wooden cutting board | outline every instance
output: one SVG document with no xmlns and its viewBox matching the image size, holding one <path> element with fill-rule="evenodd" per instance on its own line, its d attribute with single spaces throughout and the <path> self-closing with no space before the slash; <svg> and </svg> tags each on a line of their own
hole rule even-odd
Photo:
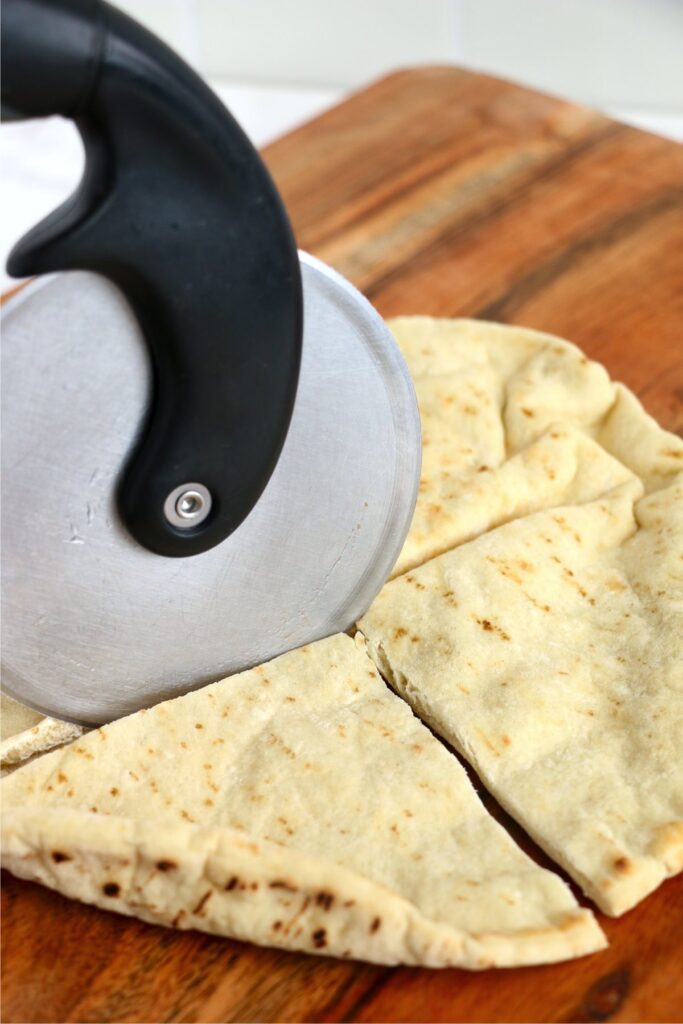
<svg viewBox="0 0 683 1024">
<path fill-rule="evenodd" d="M 473 316 L 532 326 L 568 337 L 628 384 L 666 428 L 683 430 L 683 147 L 606 120 L 590 111 L 489 78 L 441 66 L 403 72 L 386 78 L 269 147 L 265 154 L 291 214 L 300 245 L 328 261 L 360 287 L 384 315 L 420 313 Z M 599 918 L 612 944 L 607 951 L 569 964 L 481 973 L 383 968 L 265 950 L 196 933 L 176 933 L 72 903 L 48 891 L 5 875 L 3 898 L 2 1016 L 4 1021 L 681 1021 L 683 1013 L 683 876 L 670 882 L 619 921 Z M 523 843 L 521 832 L 497 811 Z"/>
</svg>

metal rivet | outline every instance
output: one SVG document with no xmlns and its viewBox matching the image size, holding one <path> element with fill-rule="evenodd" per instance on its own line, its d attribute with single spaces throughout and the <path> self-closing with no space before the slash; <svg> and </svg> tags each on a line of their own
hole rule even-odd
<svg viewBox="0 0 683 1024">
<path fill-rule="evenodd" d="M 181 529 L 189 529 L 203 522 L 210 512 L 212 501 L 210 492 L 204 485 L 196 483 L 186 483 L 174 488 L 167 497 L 164 504 L 164 513 L 168 521 L 173 525 Z"/>
</svg>

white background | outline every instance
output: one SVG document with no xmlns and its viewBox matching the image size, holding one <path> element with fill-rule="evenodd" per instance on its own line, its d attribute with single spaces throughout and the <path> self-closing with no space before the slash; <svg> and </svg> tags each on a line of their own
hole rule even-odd
<svg viewBox="0 0 683 1024">
<path fill-rule="evenodd" d="M 163 37 L 208 78 L 259 146 L 342 98 L 349 91 L 397 68 L 428 63 L 454 63 L 516 80 L 597 107 L 616 117 L 683 140 L 683 0 L 124 0 L 118 4 Z M 81 171 L 80 144 L 71 126 L 59 121 L 4 126 L 0 132 L 2 211 L 0 230 L 0 258 L 3 264 L 11 243 L 70 192 Z"/>
</svg>

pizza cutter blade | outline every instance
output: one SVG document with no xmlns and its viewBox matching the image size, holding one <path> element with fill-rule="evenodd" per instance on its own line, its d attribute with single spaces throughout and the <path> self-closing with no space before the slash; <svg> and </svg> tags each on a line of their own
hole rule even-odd
<svg viewBox="0 0 683 1024">
<path fill-rule="evenodd" d="M 351 626 L 370 603 L 392 569 L 411 520 L 419 475 L 420 426 L 412 386 L 401 356 L 378 315 L 356 290 L 317 260 L 301 254 L 305 323 L 302 364 L 293 415 L 282 453 L 262 495 L 243 523 L 216 548 L 187 558 L 165 558 L 141 546 L 122 525 L 114 488 L 154 390 L 150 359 L 139 326 L 122 294 L 102 277 L 78 271 L 32 282 L 8 303 L 3 316 L 2 381 L 2 613 L 3 688 L 15 698 L 47 714 L 87 724 L 106 721 L 274 657 L 287 650 Z"/>
</svg>

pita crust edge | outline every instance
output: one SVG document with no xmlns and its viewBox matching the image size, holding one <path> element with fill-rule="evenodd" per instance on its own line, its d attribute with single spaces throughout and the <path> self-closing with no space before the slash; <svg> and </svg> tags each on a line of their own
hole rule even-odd
<svg viewBox="0 0 683 1024">
<path fill-rule="evenodd" d="M 425 918 L 408 900 L 342 866 L 226 828 L 205 828 L 184 824 L 160 826 L 127 818 L 67 809 L 42 810 L 13 807 L 4 811 L 2 825 L 2 862 L 14 875 L 41 883 L 72 898 L 156 924 L 198 930 L 275 947 L 380 963 L 477 969 L 556 962 L 604 949 L 607 942 L 591 911 L 576 906 L 556 927 L 507 933 L 468 934 Z"/>
</svg>

